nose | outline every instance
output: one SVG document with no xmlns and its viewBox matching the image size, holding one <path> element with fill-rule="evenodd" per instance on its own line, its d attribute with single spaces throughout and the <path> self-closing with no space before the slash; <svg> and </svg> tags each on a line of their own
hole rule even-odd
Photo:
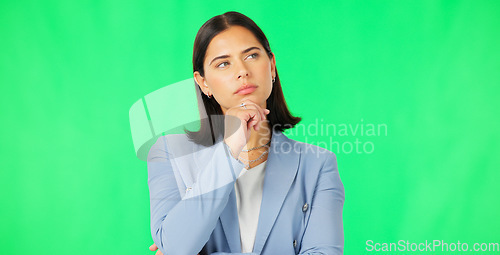
<svg viewBox="0 0 500 255">
<path fill-rule="evenodd" d="M 242 77 L 246 77 L 244 76 L 248 77 L 248 73 L 244 73 L 246 74 L 240 74 L 238 75 L 238 79 L 240 79 Z"/>
<path fill-rule="evenodd" d="M 237 74 L 237 78 L 238 80 L 242 78 L 245 78 L 249 76 L 249 72 L 247 67 L 246 67 L 245 63 L 240 62 L 240 63 L 237 70 L 238 70 Z"/>
</svg>

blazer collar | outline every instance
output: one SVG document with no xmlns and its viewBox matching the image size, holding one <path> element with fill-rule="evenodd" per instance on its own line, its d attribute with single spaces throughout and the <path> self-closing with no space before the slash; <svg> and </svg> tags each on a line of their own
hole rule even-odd
<svg viewBox="0 0 500 255">
<path fill-rule="evenodd" d="M 282 132 L 273 130 L 271 141 L 265 172 L 263 191 L 256 236 L 253 251 L 255 253 L 260 254 L 264 246 L 280 210 L 285 198 L 296 175 L 300 158 L 300 151 L 295 151 L 294 142 L 285 136 Z M 229 196 L 228 202 L 220 216 L 221 221 L 231 252 L 241 252 L 241 248 L 239 226 L 235 193 L 233 188 Z"/>
</svg>

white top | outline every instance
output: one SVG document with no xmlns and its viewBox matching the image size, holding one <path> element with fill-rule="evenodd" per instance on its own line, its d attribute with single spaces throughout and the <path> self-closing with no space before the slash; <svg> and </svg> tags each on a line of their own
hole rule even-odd
<svg viewBox="0 0 500 255">
<path fill-rule="evenodd" d="M 241 172 L 235 183 L 235 193 L 236 197 L 240 231 L 240 238 L 242 250 L 242 253 L 252 253 L 256 234 L 262 198 L 263 185 L 267 160 L 248 170 L 244 168 Z"/>
</svg>

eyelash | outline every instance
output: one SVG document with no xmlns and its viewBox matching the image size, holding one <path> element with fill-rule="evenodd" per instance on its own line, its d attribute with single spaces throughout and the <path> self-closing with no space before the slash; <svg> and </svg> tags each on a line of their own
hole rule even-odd
<svg viewBox="0 0 500 255">
<path fill-rule="evenodd" d="M 229 63 L 227 61 L 223 61 L 225 62 L 222 62 L 216 65 L 216 68 L 219 68 L 220 65 L 225 63 Z M 257 53 L 253 53 L 247 56 L 249 56 L 255 55 L 254 59 L 255 58 L 258 57 L 259 54 Z"/>
</svg>

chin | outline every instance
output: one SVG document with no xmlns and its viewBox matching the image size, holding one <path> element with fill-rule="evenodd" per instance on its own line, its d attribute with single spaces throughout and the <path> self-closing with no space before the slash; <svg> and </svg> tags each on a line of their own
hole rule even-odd
<svg viewBox="0 0 500 255">
<path fill-rule="evenodd" d="M 250 93 L 252 94 L 243 95 L 242 97 L 243 99 L 247 99 L 253 101 L 253 102 L 258 103 L 262 101 L 262 96 L 260 95 L 256 95 L 258 94 Z"/>
</svg>

